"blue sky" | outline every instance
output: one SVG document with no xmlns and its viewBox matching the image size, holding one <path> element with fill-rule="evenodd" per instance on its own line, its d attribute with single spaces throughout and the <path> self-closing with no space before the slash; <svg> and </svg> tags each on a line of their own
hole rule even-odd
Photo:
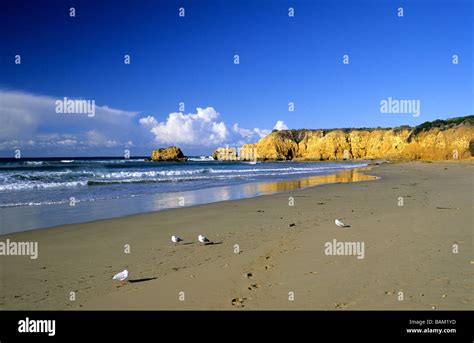
<svg viewBox="0 0 474 343">
<path fill-rule="evenodd" d="M 266 134 L 280 121 L 278 128 L 388 127 L 406 124 L 415 125 L 428 120 L 473 114 L 473 2 L 468 0 L 424 1 L 280 1 L 276 0 L 208 1 L 32 1 L 2 1 L 0 12 L 1 45 L 0 50 L 0 120 L 0 156 L 13 156 L 14 149 L 20 148 L 25 156 L 50 155 L 118 155 L 127 147 L 135 155 L 149 154 L 152 148 L 174 144 L 181 146 L 186 154 L 209 154 L 215 146 L 255 141 Z M 94 118 L 79 114 L 57 114 L 53 102 L 63 98 L 95 100 L 97 112 Z M 388 98 L 420 100 L 421 115 L 415 118 L 409 113 L 380 113 L 380 101 Z M 185 112 L 178 114 L 180 101 L 185 103 Z M 69 17 L 69 7 L 75 7 L 76 17 Z M 295 17 L 288 17 L 288 7 L 294 7 Z M 124 64 L 124 54 L 130 54 L 131 64 Z M 21 65 L 14 64 L 16 54 L 21 54 Z M 459 64 L 452 64 L 452 55 L 459 55 Z M 185 8 L 185 17 L 178 17 L 179 7 Z M 288 111 L 288 102 L 294 102 L 295 112 Z M 342 64 L 345 53 L 349 56 L 349 64 Z M 240 58 L 240 65 L 233 64 L 236 53 Z M 403 18 L 397 15 L 399 6 L 403 8 Z"/>
</svg>

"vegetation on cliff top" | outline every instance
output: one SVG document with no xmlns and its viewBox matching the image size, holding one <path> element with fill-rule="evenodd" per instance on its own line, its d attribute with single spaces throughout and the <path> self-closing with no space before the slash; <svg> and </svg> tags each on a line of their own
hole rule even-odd
<svg viewBox="0 0 474 343">
<path fill-rule="evenodd" d="M 383 127 L 369 128 L 364 127 L 358 128 L 341 128 L 319 129 L 302 129 L 280 130 L 281 131 L 273 130 L 272 133 L 276 133 L 281 139 L 289 139 L 297 143 L 299 143 L 304 137 L 306 132 L 320 132 L 322 136 L 323 136 L 332 131 L 338 130 L 348 134 L 352 131 L 366 131 L 371 132 L 375 130 L 393 130 L 397 132 L 404 130 L 412 130 L 409 138 L 416 136 L 419 132 L 427 131 L 433 128 L 438 128 L 441 130 L 445 130 L 462 125 L 474 126 L 474 115 L 469 115 L 469 116 L 449 118 L 445 120 L 438 119 L 433 121 L 427 121 L 414 127 L 408 125 L 404 125 L 393 128 L 381 128 Z"/>
<path fill-rule="evenodd" d="M 433 128 L 439 128 L 442 130 L 444 130 L 455 127 L 459 125 L 467 125 L 474 126 L 474 115 L 469 116 L 459 117 L 450 118 L 443 120 L 438 119 L 433 121 L 427 121 L 419 125 L 414 128 L 414 135 L 418 134 L 419 132 L 426 131 Z"/>
</svg>

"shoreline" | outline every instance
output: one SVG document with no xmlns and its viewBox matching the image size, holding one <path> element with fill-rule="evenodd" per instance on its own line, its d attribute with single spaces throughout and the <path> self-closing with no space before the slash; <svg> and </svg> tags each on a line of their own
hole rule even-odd
<svg viewBox="0 0 474 343">
<path fill-rule="evenodd" d="M 365 180 L 372 180 L 372 176 L 363 173 L 371 169 L 373 165 L 368 166 L 330 170 L 328 174 L 317 174 L 277 180 L 261 181 L 250 181 L 239 184 L 213 187 L 186 191 L 180 191 L 172 193 L 162 193 L 143 195 L 139 197 L 128 197 L 113 199 L 107 199 L 81 203 L 72 207 L 66 203 L 38 206 L 23 206 L 0 208 L 4 218 L 11 217 L 10 223 L 19 216 L 29 215 L 29 221 L 53 214 L 57 216 L 59 209 L 63 211 L 56 220 L 55 224 L 51 225 L 41 224 L 23 229 L 14 228 L 4 232 L 0 232 L 0 237 L 17 233 L 38 230 L 47 230 L 66 225 L 89 223 L 104 220 L 123 218 L 143 214 L 197 206 L 214 203 L 253 198 L 261 196 L 281 193 L 318 186 L 318 185 L 342 182 L 357 182 Z M 92 214 L 96 217 L 85 221 L 78 218 Z M 63 218 L 69 214 L 70 221 L 65 223 Z M 182 200 L 183 206 L 176 205 Z M 130 202 L 135 209 L 131 209 Z M 129 212 L 120 213 L 125 210 Z"/>
<path fill-rule="evenodd" d="M 472 268 L 472 163 L 413 162 L 383 164 L 369 171 L 380 178 L 377 182 L 356 182 L 315 187 L 258 197 L 221 202 L 46 229 L 23 232 L 8 236 L 16 240 L 37 241 L 39 246 L 38 259 L 32 260 L 25 256 L 1 256 L 3 299 L 0 306 L 5 309 L 234 309 L 335 309 L 339 310 L 390 309 L 470 309 L 473 305 L 471 274 Z M 339 242 L 365 242 L 365 258 L 359 259 L 355 256 L 331 256 L 324 253 L 324 245 L 334 239 Z M 123 286 L 111 279 L 113 275 L 126 268 L 130 271 L 129 281 Z M 198 234 L 204 234 L 219 244 L 203 246 L 195 242 Z M 168 240 L 171 234 L 181 235 L 187 244 L 175 245 Z M 351 226 L 342 230 L 334 225 L 336 217 Z M 453 243 L 459 245 L 459 253 L 452 254 Z M 69 292 L 76 292 L 76 301 L 69 300 Z M 405 205 L 398 207 L 399 197 L 403 197 Z M 403 301 L 397 300 L 400 290 L 404 295 Z M 124 246 L 128 244 L 131 252 L 125 254 Z M 294 206 L 289 206 L 289 197 L 294 198 Z M 184 301 L 179 299 L 180 291 L 185 293 Z M 294 299 L 289 301 L 289 292 L 293 292 Z M 235 244 L 239 244 L 239 252 L 235 253 Z"/>
</svg>

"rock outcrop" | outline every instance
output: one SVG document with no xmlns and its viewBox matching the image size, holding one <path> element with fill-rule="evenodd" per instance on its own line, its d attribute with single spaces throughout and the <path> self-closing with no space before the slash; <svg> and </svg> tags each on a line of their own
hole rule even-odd
<svg viewBox="0 0 474 343">
<path fill-rule="evenodd" d="M 156 161 L 183 161 L 187 160 L 180 148 L 175 146 L 171 146 L 167 148 L 162 148 L 156 149 L 152 151 L 151 160 Z"/>
<path fill-rule="evenodd" d="M 294 159 L 305 160 L 381 159 L 396 160 L 444 160 L 471 159 L 474 155 L 474 116 L 463 117 L 424 123 L 414 128 L 406 126 L 392 129 L 343 129 L 321 130 L 289 130 L 275 131 L 264 137 L 254 144 L 244 144 L 242 149 L 255 148 L 259 159 L 266 160 L 290 160 Z"/>
</svg>

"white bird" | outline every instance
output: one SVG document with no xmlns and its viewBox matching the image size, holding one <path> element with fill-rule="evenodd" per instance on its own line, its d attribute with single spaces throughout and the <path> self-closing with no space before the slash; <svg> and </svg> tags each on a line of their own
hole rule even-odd
<svg viewBox="0 0 474 343">
<path fill-rule="evenodd" d="M 212 243 L 207 237 L 203 235 L 199 235 L 198 237 L 198 241 L 205 244 L 210 243 Z"/>
<path fill-rule="evenodd" d="M 123 285 L 125 280 L 127 279 L 129 274 L 128 269 L 127 271 L 126 269 L 121 272 L 113 276 L 113 280 L 118 280 L 122 282 L 122 286 Z"/>
<path fill-rule="evenodd" d="M 349 225 L 344 224 L 341 220 L 337 219 L 335 219 L 335 224 L 339 227 L 345 228 L 343 227 L 349 227 Z"/>
<path fill-rule="evenodd" d="M 181 237 L 174 235 L 171 236 L 171 241 L 174 243 L 178 243 L 184 240 Z"/>
</svg>

